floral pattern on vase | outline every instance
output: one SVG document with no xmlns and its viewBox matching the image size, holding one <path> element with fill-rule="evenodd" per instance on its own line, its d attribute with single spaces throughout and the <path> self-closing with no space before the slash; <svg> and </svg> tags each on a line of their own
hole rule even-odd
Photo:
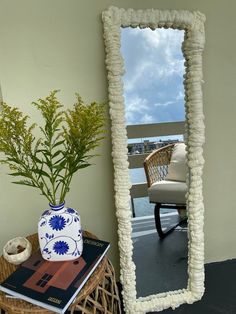
<svg viewBox="0 0 236 314">
<path fill-rule="evenodd" d="M 54 205 L 50 204 L 50 209 L 46 210 L 42 215 L 39 220 L 38 225 L 38 234 L 41 253 L 43 258 L 50 261 L 60 261 L 73 260 L 78 258 L 82 254 L 83 246 L 82 234 L 80 217 L 78 213 L 75 209 L 65 207 L 65 202 L 58 205 Z"/>
</svg>

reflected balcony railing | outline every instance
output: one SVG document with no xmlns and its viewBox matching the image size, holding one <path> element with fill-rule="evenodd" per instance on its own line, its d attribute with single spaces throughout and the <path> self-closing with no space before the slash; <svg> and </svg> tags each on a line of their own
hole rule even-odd
<svg viewBox="0 0 236 314">
<path fill-rule="evenodd" d="M 168 140 L 159 142 L 149 141 L 148 140 L 135 143 L 128 143 L 128 154 L 129 168 L 132 172 L 133 169 L 143 169 L 143 163 L 145 159 L 153 150 L 157 148 L 175 141 L 171 136 L 184 136 L 185 130 L 185 121 L 180 121 L 176 122 L 171 122 L 150 124 L 128 125 L 127 128 L 127 134 L 128 140 L 132 140 L 132 142 L 135 142 L 135 139 L 153 138 L 164 137 L 168 137 Z M 134 199 L 137 198 L 148 197 L 147 188 L 147 183 L 145 178 L 143 182 L 133 183 L 130 191 L 133 216 L 134 217 L 136 216 L 134 203 Z"/>
</svg>

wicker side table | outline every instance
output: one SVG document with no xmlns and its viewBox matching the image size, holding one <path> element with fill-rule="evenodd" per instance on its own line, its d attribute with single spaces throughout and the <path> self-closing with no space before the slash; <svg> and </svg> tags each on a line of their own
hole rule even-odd
<svg viewBox="0 0 236 314">
<path fill-rule="evenodd" d="M 121 308 L 118 289 L 116 283 L 115 275 L 113 267 L 111 263 L 106 256 L 105 256 L 80 292 L 75 300 L 69 308 L 68 312 L 73 313 L 77 311 L 82 314 L 96 314 L 100 313 L 111 314 L 121 314 Z M 9 314 L 51 314 L 53 312 L 19 299 L 7 298 L 3 292 L 0 292 L 0 313 L 2 309 Z M 9 263 L 1 256 L 0 259 L 0 283 L 5 279 L 18 267 Z M 31 242 L 33 252 L 38 249 L 38 238 L 37 234 L 33 234 L 26 238 Z M 84 234 L 89 237 L 96 238 L 93 234 L 85 231 Z"/>
</svg>

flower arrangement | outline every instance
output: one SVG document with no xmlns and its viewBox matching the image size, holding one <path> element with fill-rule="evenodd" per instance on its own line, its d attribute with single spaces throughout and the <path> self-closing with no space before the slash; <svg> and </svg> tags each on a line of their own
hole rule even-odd
<svg viewBox="0 0 236 314">
<path fill-rule="evenodd" d="M 90 165 L 89 160 L 96 155 L 89 153 L 98 145 L 103 138 L 104 128 L 104 104 L 99 104 L 93 101 L 90 105 L 85 105 L 79 94 L 76 94 L 76 101 L 72 109 L 65 111 L 56 96 L 58 91 L 54 90 L 45 98 L 32 103 L 41 114 L 44 121 L 44 126 L 39 126 L 34 123 L 28 126 L 28 121 L 29 117 L 23 114 L 20 110 L 5 103 L 1 103 L 0 108 L 0 163 L 8 165 L 11 171 L 10 175 L 18 179 L 12 183 L 38 188 L 51 204 L 62 203 L 70 188 L 71 180 L 75 172 Z M 35 132 L 38 127 L 40 132 Z M 35 134 L 40 134 L 38 139 Z"/>
</svg>

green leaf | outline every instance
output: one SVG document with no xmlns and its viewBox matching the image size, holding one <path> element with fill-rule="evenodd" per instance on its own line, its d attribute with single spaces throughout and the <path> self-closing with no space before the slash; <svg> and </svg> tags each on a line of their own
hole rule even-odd
<svg viewBox="0 0 236 314">
<path fill-rule="evenodd" d="M 37 162 L 38 163 L 43 164 L 44 162 L 36 156 L 34 154 L 32 157 L 33 161 Z"/>
<path fill-rule="evenodd" d="M 57 183 L 58 182 L 55 189 L 55 193 L 57 191 L 61 183 L 59 180 L 59 183 L 57 179 Z"/>
<path fill-rule="evenodd" d="M 59 150 L 53 154 L 52 157 L 53 158 L 57 157 L 58 155 L 62 153 L 63 152 Z"/>
<path fill-rule="evenodd" d="M 83 164 L 78 166 L 78 169 L 82 169 L 87 167 L 91 165 L 90 163 L 86 163 L 88 164 Z"/>
<path fill-rule="evenodd" d="M 61 178 L 62 179 L 66 177 L 63 175 L 58 174 L 57 177 L 57 178 Z M 56 182 L 57 182 L 61 179 L 57 179 Z"/>
<path fill-rule="evenodd" d="M 49 168 L 50 170 L 52 166 L 52 163 L 50 159 L 49 159 L 47 155 L 44 155 L 44 157 L 46 160 L 47 161 L 43 163 L 47 163 L 46 164 Z"/>
<path fill-rule="evenodd" d="M 28 174 L 24 172 L 16 172 L 14 173 L 9 173 L 10 176 L 22 176 L 26 177 L 31 178 L 31 175 Z"/>
<path fill-rule="evenodd" d="M 59 141 L 51 146 L 53 147 L 51 148 L 54 148 L 64 143 L 65 141 L 66 140 L 62 140 L 60 141 Z"/>
<path fill-rule="evenodd" d="M 13 157 L 11 158 L 9 158 L 8 156 L 7 161 L 18 163 L 19 163 L 19 160 L 18 159 Z"/>
<path fill-rule="evenodd" d="M 36 187 L 32 182 L 24 180 L 25 181 L 12 181 L 12 183 L 20 185 L 24 185 L 34 187 Z"/>
<path fill-rule="evenodd" d="M 91 165 L 89 164 L 81 164 L 83 165 L 79 164 L 81 165 L 77 165 L 75 166 L 70 168 L 69 174 L 72 175 L 80 169 L 86 168 L 87 167 Z"/>
<path fill-rule="evenodd" d="M 59 179 L 55 181 L 63 184 L 66 184 L 67 180 L 67 179 L 63 177 L 60 179 Z"/>
<path fill-rule="evenodd" d="M 50 175 L 46 172 L 43 170 L 37 169 L 33 169 L 33 172 L 40 175 L 40 177 L 43 176 L 45 176 L 49 178 L 50 179 L 51 179 Z"/>
<path fill-rule="evenodd" d="M 50 157 L 50 154 L 48 150 L 42 149 L 40 149 L 35 152 L 40 152 L 44 154 L 42 155 L 46 155 Z"/>
<path fill-rule="evenodd" d="M 56 166 L 54 166 L 55 169 L 60 170 L 64 169 L 65 166 L 67 162 L 68 161 L 63 158 L 62 161 L 63 162 L 61 162 Z"/>
<path fill-rule="evenodd" d="M 40 128 L 40 129 L 44 135 L 45 137 L 46 135 L 45 130 L 41 127 Z"/>
</svg>

